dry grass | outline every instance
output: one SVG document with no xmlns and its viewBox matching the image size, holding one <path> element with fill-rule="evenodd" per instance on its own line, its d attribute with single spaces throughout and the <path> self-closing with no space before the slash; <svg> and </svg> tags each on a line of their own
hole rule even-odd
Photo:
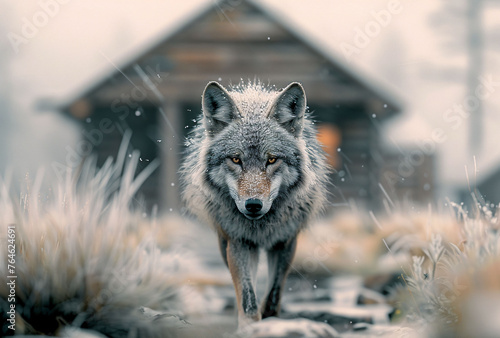
<svg viewBox="0 0 500 338">
<path fill-rule="evenodd" d="M 422 253 L 422 249 L 431 238 L 431 234 L 440 234 L 453 243 L 460 243 L 462 239 L 461 234 L 456 231 L 458 225 L 456 219 L 450 214 L 440 214 L 424 211 L 405 212 L 397 213 L 382 217 L 366 212 L 343 212 L 329 219 L 323 220 L 300 235 L 296 258 L 294 262 L 295 266 L 302 271 L 317 273 L 333 272 L 337 274 L 359 274 L 365 276 L 370 276 L 374 274 L 401 273 L 401 267 L 411 261 L 411 256 Z"/>
<path fill-rule="evenodd" d="M 131 201 L 138 188 L 157 163 L 152 163 L 141 173 L 135 176 L 138 154 L 134 153 L 131 159 L 125 164 L 125 152 L 123 147 L 116 163 L 109 160 L 100 170 L 96 170 L 94 161 L 86 161 L 77 176 L 70 172 L 65 180 L 52 187 L 48 195 L 42 192 L 43 175 L 39 174 L 32 185 L 29 181 L 24 192 L 14 197 L 9 193 L 8 180 L 3 181 L 1 187 L 0 221 L 2 226 L 0 260 L 0 273 L 4 276 L 10 275 L 7 270 L 7 225 L 15 225 L 17 253 L 15 259 L 17 328 L 15 333 L 46 334 L 58 335 L 64 327 L 88 328 L 112 336 L 171 336 L 181 322 L 168 314 L 152 319 L 139 310 L 142 306 L 170 314 L 176 314 L 175 279 L 176 267 L 164 261 L 173 261 L 159 250 L 154 240 L 156 228 L 154 222 L 143 218 L 141 210 L 131 211 Z M 2 282 L 0 289 L 2 313 L 10 304 L 6 301 L 9 290 L 6 284 Z"/>
<path fill-rule="evenodd" d="M 491 304 L 491 299 L 500 299 L 500 240 L 498 210 L 489 206 L 476 205 L 469 213 L 459 205 L 450 202 L 448 210 L 438 213 L 430 210 L 399 213 L 395 212 L 385 217 L 376 217 L 370 213 L 345 213 L 323 221 L 300 237 L 295 267 L 303 272 L 363 275 L 366 281 L 376 276 L 399 276 L 401 284 L 391 288 L 390 300 L 396 306 L 400 315 L 395 317 L 413 323 L 417 322 L 431 328 L 431 335 L 444 336 L 495 336 L 499 330 L 496 317 L 500 312 L 500 303 Z M 474 319 L 478 312 L 483 314 L 481 324 Z"/>
</svg>

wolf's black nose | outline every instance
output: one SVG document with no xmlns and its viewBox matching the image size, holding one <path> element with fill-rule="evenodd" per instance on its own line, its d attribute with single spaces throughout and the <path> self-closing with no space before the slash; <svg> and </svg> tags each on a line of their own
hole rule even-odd
<svg viewBox="0 0 500 338">
<path fill-rule="evenodd" d="M 256 213 L 260 211 L 262 209 L 263 205 L 262 201 L 258 199 L 247 199 L 245 203 L 245 207 L 248 211 L 252 213 Z"/>
</svg>

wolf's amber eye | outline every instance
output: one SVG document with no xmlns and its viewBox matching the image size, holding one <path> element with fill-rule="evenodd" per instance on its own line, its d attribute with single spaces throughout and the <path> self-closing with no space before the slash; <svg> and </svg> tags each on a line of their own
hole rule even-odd
<svg viewBox="0 0 500 338">
<path fill-rule="evenodd" d="M 235 157 L 233 157 L 232 160 L 233 163 L 237 164 L 241 164 L 241 160 L 239 158 Z"/>
<path fill-rule="evenodd" d="M 267 162 L 267 164 L 274 164 L 276 162 L 276 158 L 269 158 Z"/>
</svg>

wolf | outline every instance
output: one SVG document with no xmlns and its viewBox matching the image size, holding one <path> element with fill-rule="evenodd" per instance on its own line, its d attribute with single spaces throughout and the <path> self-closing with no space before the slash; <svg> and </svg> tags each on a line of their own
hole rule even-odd
<svg viewBox="0 0 500 338">
<path fill-rule="evenodd" d="M 323 210 L 327 199 L 326 192 L 328 172 L 324 151 L 317 140 L 315 128 L 306 104 L 306 94 L 301 84 L 293 82 L 281 91 L 257 81 L 238 84 L 227 89 L 215 81 L 208 83 L 202 95 L 202 114 L 186 143 L 187 147 L 185 159 L 180 170 L 183 200 L 187 211 L 213 227 L 217 234 L 222 257 L 231 274 L 236 293 L 239 327 L 264 318 L 279 315 L 281 293 L 295 252 L 297 235 L 315 217 Z M 259 308 L 253 282 L 255 277 L 259 253 L 262 249 L 267 252 L 269 288 L 266 296 Z"/>
</svg>

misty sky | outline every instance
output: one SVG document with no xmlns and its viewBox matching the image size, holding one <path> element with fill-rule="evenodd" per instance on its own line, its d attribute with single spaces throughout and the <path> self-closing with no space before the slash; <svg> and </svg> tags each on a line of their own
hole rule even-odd
<svg viewBox="0 0 500 338">
<path fill-rule="evenodd" d="M 500 95 L 496 91 L 484 102 L 484 148 L 474 154 L 470 153 L 467 146 L 468 118 L 461 122 L 446 120 L 443 116 L 448 109 L 463 102 L 465 94 L 465 71 L 467 63 L 463 49 L 451 50 L 444 48 L 448 41 L 459 41 L 465 34 L 465 22 L 451 19 L 439 12 L 443 2 L 435 0 L 400 1 L 400 9 L 367 45 L 348 58 L 342 49 L 348 44 L 353 45 L 356 32 L 375 20 L 373 12 L 390 9 L 391 1 L 371 0 L 334 1 L 330 0 L 286 0 L 261 0 L 264 5 L 288 20 L 309 38 L 319 43 L 345 63 L 391 91 L 404 102 L 405 113 L 389 122 L 384 132 L 384 140 L 391 146 L 419 147 L 437 128 L 443 131 L 446 141 L 439 145 L 439 176 L 444 188 L 465 181 L 465 164 L 473 172 L 473 154 L 477 158 L 478 177 L 482 177 L 500 165 L 499 128 Z M 46 165 L 64 155 L 64 145 L 73 143 L 78 133 L 74 126 L 55 113 L 34 111 L 34 103 L 41 98 L 64 99 L 78 92 L 109 71 L 111 66 L 103 54 L 118 65 L 194 14 L 203 6 L 215 5 L 215 0 L 185 0 L 181 1 L 65 0 L 66 4 L 60 4 L 56 14 L 25 43 L 18 45 L 18 53 L 7 38 L 8 32 L 20 34 L 25 20 L 31 21 L 46 1 L 25 2 L 0 0 L 0 9 L 4 20 L 0 26 L 1 74 L 0 95 L 10 98 L 6 109 L 0 112 L 9 119 L 0 128 L 0 140 L 8 152 L 8 163 L 32 169 L 40 163 Z M 494 33 L 487 37 L 484 61 L 484 75 L 500 82 L 500 50 L 494 43 Z M 488 3 L 484 16 L 484 25 L 491 31 L 499 31 L 500 7 Z M 437 26 L 449 30 L 448 34 Z"/>
</svg>

